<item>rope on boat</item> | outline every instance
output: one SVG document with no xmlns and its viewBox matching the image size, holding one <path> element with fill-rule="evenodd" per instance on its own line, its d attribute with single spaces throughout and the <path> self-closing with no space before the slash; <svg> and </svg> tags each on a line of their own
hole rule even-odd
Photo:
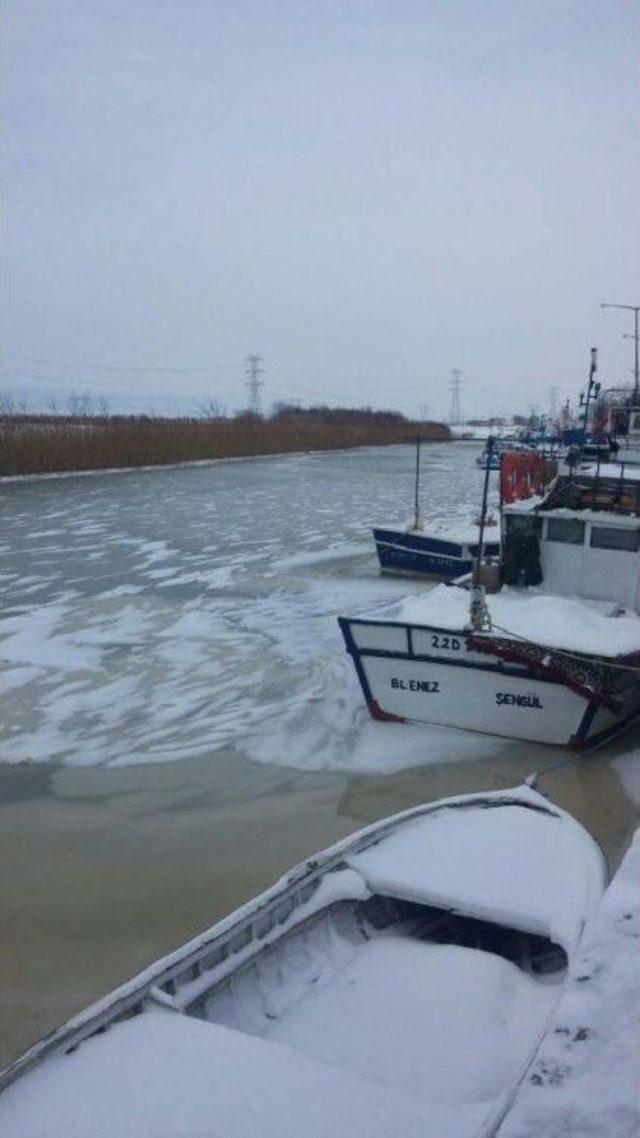
<svg viewBox="0 0 640 1138">
<path fill-rule="evenodd" d="M 594 742 L 591 747 L 582 747 L 579 752 L 574 752 L 568 757 L 539 770 L 533 772 L 524 780 L 524 784 L 532 789 L 536 789 L 538 781 L 541 777 L 556 770 L 566 766 L 573 762 L 582 761 L 585 757 L 601 749 L 602 743 Z M 607 738 L 607 742 L 610 742 L 629 729 L 630 724 L 627 722 L 611 733 Z M 639 714 L 635 721 L 640 718 Z"/>
<path fill-rule="evenodd" d="M 524 781 L 524 784 L 532 789 L 536 789 L 540 778 L 549 773 L 565 766 L 584 756 L 585 751 L 581 751 L 580 754 L 573 754 L 568 757 L 537 771 L 532 772 Z"/>
</svg>

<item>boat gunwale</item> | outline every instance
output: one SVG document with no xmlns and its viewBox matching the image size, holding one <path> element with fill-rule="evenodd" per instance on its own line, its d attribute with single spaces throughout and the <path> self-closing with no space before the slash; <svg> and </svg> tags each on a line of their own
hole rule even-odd
<svg viewBox="0 0 640 1138">
<path fill-rule="evenodd" d="M 408 643 L 412 642 L 410 635 L 412 630 L 437 633 L 445 636 L 466 638 L 485 635 L 489 638 L 499 639 L 516 644 L 525 638 L 514 635 L 496 637 L 494 633 L 477 632 L 469 627 L 458 629 L 397 620 L 385 620 L 355 616 L 339 617 L 336 618 L 346 640 L 345 627 L 355 624 L 367 625 L 375 627 L 401 628 L 408 632 Z M 630 672 L 637 668 L 637 664 L 629 661 L 629 657 L 638 656 L 638 652 L 622 654 L 617 656 L 600 656 L 596 654 L 535 641 L 525 641 L 552 652 L 563 653 L 607 666 L 624 667 L 626 663 Z M 360 648 L 354 641 L 353 647 L 359 655 L 380 655 L 442 663 L 451 663 L 455 666 L 478 667 L 484 669 L 484 665 L 472 661 L 450 660 L 444 657 L 419 656 L 411 651 L 404 655 L 398 650 Z M 388 606 L 396 605 L 398 601 L 391 601 Z"/>
<path fill-rule="evenodd" d="M 474 555 L 471 550 L 478 547 L 479 541 L 477 537 L 470 541 L 460 541 L 439 536 L 435 537 L 422 533 L 416 534 L 398 530 L 374 528 L 373 532 L 374 542 L 377 548 L 392 549 L 424 556 L 435 556 L 449 559 L 453 561 L 465 561 L 473 559 Z M 375 535 L 379 533 L 396 534 L 414 540 L 437 542 L 440 546 L 448 545 L 462 551 L 458 554 L 447 550 L 417 545 L 404 544 L 381 537 Z M 495 546 L 495 552 L 488 552 L 487 556 L 498 556 L 501 544 L 501 538 L 493 538 L 483 542 L 483 548 L 487 551 Z"/>
</svg>

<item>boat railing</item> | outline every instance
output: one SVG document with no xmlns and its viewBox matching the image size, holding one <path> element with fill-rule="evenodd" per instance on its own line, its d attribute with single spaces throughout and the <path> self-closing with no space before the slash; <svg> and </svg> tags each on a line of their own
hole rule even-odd
<svg viewBox="0 0 640 1138">
<path fill-rule="evenodd" d="M 618 474 L 602 474 L 601 464 L 598 460 L 594 476 L 581 473 L 574 469 L 570 471 L 569 475 L 558 479 L 540 508 L 545 511 L 562 507 L 578 510 L 606 511 L 623 515 L 640 515 L 640 479 L 629 477 L 625 468 L 626 464 L 621 462 Z"/>
</svg>

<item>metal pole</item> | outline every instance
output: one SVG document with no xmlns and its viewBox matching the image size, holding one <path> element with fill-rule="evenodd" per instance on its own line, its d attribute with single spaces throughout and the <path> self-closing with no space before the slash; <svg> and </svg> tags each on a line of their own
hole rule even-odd
<svg viewBox="0 0 640 1138">
<path fill-rule="evenodd" d="M 597 371 L 597 348 L 591 347 L 591 360 L 588 385 L 587 386 L 587 393 L 585 401 L 584 418 L 584 430 L 583 437 L 580 449 L 580 462 L 582 462 L 584 447 L 587 439 L 588 425 L 588 413 L 592 390 L 594 389 L 594 376 Z"/>
<path fill-rule="evenodd" d="M 638 308 L 634 308 L 633 313 L 635 319 L 634 322 L 634 332 L 635 330 L 634 343 L 635 351 L 633 363 L 633 396 L 635 400 L 635 405 L 638 405 Z"/>
<path fill-rule="evenodd" d="M 639 361 L 638 350 L 638 314 L 640 310 L 640 306 L 621 304 L 601 303 L 600 308 L 615 308 L 634 312 L 634 337 L 635 341 L 634 360 L 634 400 L 637 406 L 640 390 Z"/>
<path fill-rule="evenodd" d="M 489 482 L 494 441 L 493 436 L 489 436 L 486 449 L 487 457 L 484 482 L 479 536 L 478 551 L 476 563 L 475 583 L 479 583 L 480 571 L 483 555 L 484 535 L 487 507 Z"/>
<path fill-rule="evenodd" d="M 414 517 L 414 528 L 416 529 L 420 528 L 419 494 L 420 470 L 420 437 L 416 437 L 416 461 L 415 484 Z"/>
</svg>

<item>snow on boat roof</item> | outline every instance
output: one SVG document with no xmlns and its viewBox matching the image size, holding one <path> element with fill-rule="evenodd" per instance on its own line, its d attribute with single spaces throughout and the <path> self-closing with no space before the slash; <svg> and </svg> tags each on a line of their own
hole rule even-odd
<svg viewBox="0 0 640 1138">
<path fill-rule="evenodd" d="M 301 1055 L 289 1047 L 163 1009 L 151 1009 L 85 1042 L 74 1054 L 56 1056 L 3 1094 L 3 1138 L 62 1138 L 157 1138 L 175 1136 L 210 1138 L 330 1138 L 349 1134 L 383 1138 L 398 1133 L 409 1138 L 439 1138 L 446 1133 L 472 1138 L 487 1112 L 486 1102 L 459 1107 L 435 1104 L 423 1105 L 401 1093 Z"/>
<path fill-rule="evenodd" d="M 459 518 L 450 518 L 435 519 L 428 521 L 419 529 L 414 528 L 410 522 L 404 527 L 395 523 L 388 525 L 378 524 L 373 528 L 382 529 L 400 534 L 419 536 L 433 537 L 461 544 L 476 544 L 479 539 L 479 524 Z M 485 522 L 485 531 L 484 538 L 485 542 L 494 542 L 500 540 L 500 521 Z"/>
<path fill-rule="evenodd" d="M 600 478 L 619 479 L 622 477 L 622 461 L 611 463 L 602 463 L 598 466 L 596 463 L 582 466 L 579 473 L 593 477 L 599 476 Z M 624 481 L 640 481 L 640 466 L 630 463 L 624 463 Z"/>
<path fill-rule="evenodd" d="M 536 590 L 522 590 L 503 588 L 500 593 L 486 597 L 495 632 L 515 638 L 521 638 L 544 646 L 612 658 L 640 651 L 640 616 L 629 609 L 622 609 L 613 602 L 567 597 L 541 593 Z M 367 620 L 413 624 L 458 631 L 468 628 L 470 595 L 467 590 L 441 584 L 426 592 L 408 596 L 389 605 L 357 615 Z"/>
<path fill-rule="evenodd" d="M 541 509 L 544 498 L 522 500 L 504 505 L 503 512 L 508 515 L 516 513 L 524 513 L 533 512 L 536 508 L 540 509 L 539 519 L 564 517 L 592 523 L 602 526 L 615 526 L 628 529 L 638 527 L 640 520 L 638 515 L 611 510 L 585 508 L 581 506 L 554 506 Z"/>
<path fill-rule="evenodd" d="M 541 507 L 544 502 L 547 495 L 533 495 L 527 498 L 521 498 L 509 503 L 505 503 L 501 508 L 504 513 L 516 511 L 517 512 L 532 512 Z"/>
<path fill-rule="evenodd" d="M 604 858 L 596 845 L 573 818 L 559 811 L 550 814 L 517 802 L 509 806 L 442 809 L 438 813 L 405 825 L 389 838 L 349 858 L 347 863 L 361 875 L 372 892 L 457 911 L 466 915 L 549 937 L 570 952 L 578 941 L 585 918 L 597 904 L 605 884 Z"/>
</svg>

